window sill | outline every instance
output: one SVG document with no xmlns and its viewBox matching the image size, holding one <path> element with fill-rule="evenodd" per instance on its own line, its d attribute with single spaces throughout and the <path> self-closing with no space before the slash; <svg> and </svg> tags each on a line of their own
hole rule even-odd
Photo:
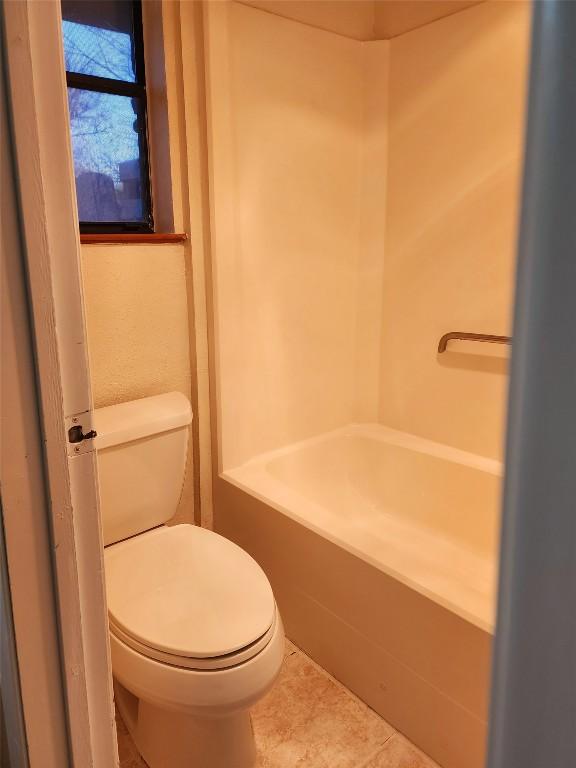
<svg viewBox="0 0 576 768">
<path fill-rule="evenodd" d="M 85 233 L 80 235 L 80 240 L 81 244 L 151 244 L 174 243 L 181 243 L 187 240 L 187 233 L 158 233 L 106 234 L 89 234 Z"/>
</svg>

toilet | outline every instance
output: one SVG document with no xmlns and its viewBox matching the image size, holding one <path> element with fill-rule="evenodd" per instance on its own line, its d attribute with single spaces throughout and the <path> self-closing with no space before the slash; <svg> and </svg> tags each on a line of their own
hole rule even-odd
<svg viewBox="0 0 576 768">
<path fill-rule="evenodd" d="M 256 754 L 249 709 L 271 689 L 283 661 L 284 639 L 283 626 L 268 579 L 254 559 L 234 543 L 213 532 L 190 524 L 165 525 L 175 514 L 183 484 L 192 415 L 189 402 L 181 393 L 170 393 L 95 410 L 95 420 L 106 581 L 112 666 L 117 707 L 140 753 L 150 768 L 249 768 L 254 765 Z"/>
</svg>

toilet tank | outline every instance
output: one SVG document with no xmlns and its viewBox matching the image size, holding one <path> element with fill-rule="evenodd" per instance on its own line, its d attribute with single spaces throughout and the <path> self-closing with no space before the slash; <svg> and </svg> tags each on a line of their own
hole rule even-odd
<svg viewBox="0 0 576 768">
<path fill-rule="evenodd" d="M 102 524 L 105 546 L 165 523 L 175 515 L 182 490 L 192 415 L 189 401 L 182 393 L 173 392 L 98 409 L 94 413 L 94 424 L 98 435 L 95 441 L 97 453 Z"/>
</svg>

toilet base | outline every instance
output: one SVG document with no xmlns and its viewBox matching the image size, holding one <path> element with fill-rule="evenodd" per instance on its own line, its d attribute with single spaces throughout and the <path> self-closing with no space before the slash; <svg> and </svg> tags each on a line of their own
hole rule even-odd
<svg viewBox="0 0 576 768">
<path fill-rule="evenodd" d="M 256 750 L 249 710 L 222 717 L 195 717 L 163 709 L 137 698 L 115 680 L 114 685 L 117 706 L 138 751 L 150 768 L 253 768 L 256 761 Z"/>
</svg>

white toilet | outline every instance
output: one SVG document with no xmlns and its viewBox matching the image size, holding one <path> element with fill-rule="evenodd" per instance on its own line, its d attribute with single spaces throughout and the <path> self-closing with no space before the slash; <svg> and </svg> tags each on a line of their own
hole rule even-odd
<svg viewBox="0 0 576 768">
<path fill-rule="evenodd" d="M 243 550 L 220 535 L 193 525 L 164 526 L 175 514 L 182 488 L 192 414 L 188 400 L 177 392 L 95 410 L 95 420 L 105 552 L 105 563 L 112 662 L 117 705 L 142 757 L 151 768 L 248 768 L 255 763 L 255 748 L 249 710 L 272 686 L 282 665 L 284 644 L 283 627 L 267 577 L 257 563 Z"/>
</svg>

